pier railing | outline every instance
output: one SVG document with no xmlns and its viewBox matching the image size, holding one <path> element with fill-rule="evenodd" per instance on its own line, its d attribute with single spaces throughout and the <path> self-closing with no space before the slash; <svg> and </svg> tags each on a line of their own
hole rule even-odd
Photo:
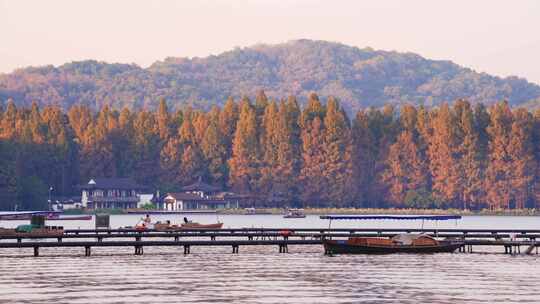
<svg viewBox="0 0 540 304">
<path fill-rule="evenodd" d="M 177 231 L 163 231 L 149 230 L 141 231 L 133 229 L 68 229 L 61 235 L 8 235 L 0 236 L 0 248 L 34 248 L 34 255 L 39 255 L 39 247 L 85 247 L 85 255 L 90 255 L 90 247 L 117 247 L 134 246 L 136 254 L 141 254 L 144 246 L 179 246 L 184 247 L 184 253 L 189 254 L 191 246 L 231 246 L 234 253 L 238 253 L 239 246 L 268 245 L 279 246 L 279 252 L 288 252 L 288 245 L 321 245 L 324 239 L 333 238 L 364 237 L 391 237 L 400 233 L 425 233 L 440 238 L 457 238 L 463 240 L 465 246 L 459 250 L 472 252 L 472 246 L 504 246 L 505 253 L 520 252 L 520 246 L 528 246 L 529 253 L 540 245 L 535 239 L 540 239 L 540 230 L 530 229 L 423 229 L 393 228 L 377 229 L 361 228 L 357 229 L 341 228 L 328 229 L 314 228 L 228 228 L 224 229 L 184 229 Z"/>
</svg>

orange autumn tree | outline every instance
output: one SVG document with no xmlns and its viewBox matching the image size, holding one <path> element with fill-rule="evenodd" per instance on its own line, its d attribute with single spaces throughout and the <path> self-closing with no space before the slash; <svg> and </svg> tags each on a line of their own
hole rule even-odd
<svg viewBox="0 0 540 304">
<path fill-rule="evenodd" d="M 501 102 L 492 107 L 490 113 L 490 124 L 487 130 L 489 137 L 489 151 L 488 162 L 485 181 L 486 199 L 491 209 L 502 208 L 509 208 L 512 193 L 510 172 L 513 170 L 511 160 L 509 153 L 510 137 L 511 129 L 513 118 L 510 108 L 507 102 Z"/>
<path fill-rule="evenodd" d="M 229 175 L 229 184 L 231 188 L 240 193 L 245 193 L 256 192 L 259 179 L 258 173 L 259 157 L 259 142 L 257 136 L 257 120 L 255 110 L 248 100 L 244 100 L 240 107 L 240 115 L 237 124 L 232 147 L 232 156 L 228 162 L 230 170 Z"/>
<path fill-rule="evenodd" d="M 388 106 L 359 110 L 351 121 L 339 102 L 332 97 L 320 98 L 315 93 L 297 101 L 294 95 L 279 101 L 259 90 L 252 105 L 246 96 L 238 104 L 230 97 L 222 108 L 215 106 L 208 111 L 190 107 L 173 109 L 174 105 L 161 100 L 157 109 L 116 109 L 103 105 L 96 113 L 83 105 L 74 106 L 66 112 L 56 106 L 39 107 L 39 103 L 18 107 L 10 100 L 0 103 L 0 195 L 11 202 L 0 204 L 0 208 L 13 208 L 15 204 L 28 208 L 41 209 L 49 186 L 53 186 L 55 195 L 77 195 L 77 184 L 95 177 L 132 177 L 140 183 L 163 192 L 180 190 L 184 185 L 202 177 L 205 182 L 221 186 L 227 191 L 245 194 L 259 206 L 380 207 L 452 207 L 468 209 L 493 208 L 525 208 L 538 206 L 540 201 L 540 111 L 533 115 L 525 109 L 512 109 L 505 101 L 488 107 L 461 100 L 435 107 Z"/>
<path fill-rule="evenodd" d="M 427 165 L 419 147 L 419 135 L 416 130 L 417 118 L 417 110 L 408 104 L 401 109 L 400 118 L 400 122 L 402 130 L 395 143 L 391 145 L 387 160 L 387 168 L 383 175 L 383 180 L 388 187 L 387 196 L 388 201 L 395 206 L 403 206 L 405 202 L 412 205 L 409 207 L 429 207 L 423 205 L 423 200 L 417 198 L 413 200 L 413 196 L 423 195 L 427 191 L 426 167 Z"/>
<path fill-rule="evenodd" d="M 533 151 L 532 130 L 534 121 L 532 115 L 526 110 L 521 108 L 514 111 L 513 116 L 513 121 L 511 127 L 508 151 L 512 170 L 510 172 L 511 197 L 515 208 L 524 208 L 531 197 L 531 193 L 535 172 L 536 163 L 535 163 Z"/>
<path fill-rule="evenodd" d="M 460 137 L 458 125 L 455 115 L 447 104 L 443 104 L 433 115 L 431 126 L 432 128 L 432 135 L 429 141 L 428 155 L 429 159 L 429 165 L 431 173 L 432 191 L 435 198 L 448 204 L 455 204 L 459 199 L 463 182 L 459 167 L 459 145 Z"/>
</svg>

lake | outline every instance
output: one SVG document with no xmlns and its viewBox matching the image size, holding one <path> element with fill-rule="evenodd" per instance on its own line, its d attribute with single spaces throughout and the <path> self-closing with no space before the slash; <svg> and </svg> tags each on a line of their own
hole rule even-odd
<svg viewBox="0 0 540 304">
<path fill-rule="evenodd" d="M 492 253 L 466 253 L 419 255 L 387 255 L 325 256 L 320 245 L 310 246 L 289 246 L 289 254 L 280 254 L 277 247 L 255 246 L 240 247 L 240 254 L 231 254 L 230 247 L 216 248 L 193 247 L 190 255 L 183 255 L 183 248 L 159 247 L 147 247 L 142 256 L 133 256 L 133 248 L 92 248 L 92 256 L 86 258 L 82 248 L 65 249 L 41 248 L 39 257 L 33 257 L 31 249 L 0 249 L 0 303 L 318 303 L 538 303 L 537 285 L 540 280 L 540 260 L 538 255 L 503 255 L 502 248 L 485 250 Z M 284 219 L 278 215 L 228 215 L 198 214 L 187 215 L 189 219 L 203 223 L 210 223 L 220 219 L 229 228 L 252 227 L 328 227 L 328 222 L 311 215 L 303 219 Z M 540 217 L 484 216 L 466 216 L 461 221 L 426 222 L 424 228 L 509 228 L 540 229 Z M 332 227 L 392 228 L 397 227 L 420 228 L 421 222 L 399 221 L 333 221 Z M 134 225 L 141 215 L 112 215 L 111 227 Z M 56 221 L 49 224 L 63 225 L 67 228 L 92 228 L 94 221 Z M 153 216 L 154 220 L 171 220 L 179 223 L 184 215 L 166 216 Z M 0 226 L 11 227 L 24 222 L 2 221 Z"/>
</svg>

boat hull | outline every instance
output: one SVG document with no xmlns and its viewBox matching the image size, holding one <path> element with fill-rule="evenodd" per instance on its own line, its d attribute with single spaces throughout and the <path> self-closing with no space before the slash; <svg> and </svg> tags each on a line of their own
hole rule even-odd
<svg viewBox="0 0 540 304">
<path fill-rule="evenodd" d="M 0 228 L 0 238 L 5 237 L 19 237 L 23 238 L 36 237 L 58 237 L 64 235 L 63 227 L 45 227 L 43 228 L 36 228 L 31 231 L 27 232 L 20 232 L 15 229 Z"/>
<path fill-rule="evenodd" d="M 71 216 L 51 218 L 47 218 L 47 220 L 55 221 L 62 220 L 92 220 L 92 215 L 83 215 L 81 216 Z"/>
<path fill-rule="evenodd" d="M 46 216 L 46 220 L 50 221 L 63 220 L 92 220 L 92 215 L 69 216 L 61 216 L 55 213 L 53 214 L 47 214 Z M 0 220 L 12 220 L 16 221 L 27 220 L 31 220 L 32 216 L 32 214 L 16 214 L 12 215 L 0 216 Z"/>
<path fill-rule="evenodd" d="M 223 223 L 208 224 L 188 223 L 182 223 L 180 229 L 221 229 L 223 225 Z"/>
<path fill-rule="evenodd" d="M 324 240 L 323 243 L 326 254 L 381 254 L 404 253 L 446 253 L 453 252 L 465 244 L 463 242 L 455 241 L 441 241 L 436 245 L 425 245 L 421 246 L 409 245 L 371 245 L 351 244 L 344 240 Z"/>
</svg>

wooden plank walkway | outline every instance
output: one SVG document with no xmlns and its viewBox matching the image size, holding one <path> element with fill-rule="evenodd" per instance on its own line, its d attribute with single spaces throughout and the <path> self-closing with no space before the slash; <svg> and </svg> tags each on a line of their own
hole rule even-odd
<svg viewBox="0 0 540 304">
<path fill-rule="evenodd" d="M 115 233 L 97 233 L 65 234 L 60 236 L 42 235 L 35 235 L 31 237 L 11 236 L 0 236 L 0 240 L 16 240 L 21 241 L 24 239 L 57 239 L 60 241 L 63 239 L 96 239 L 100 240 L 112 238 L 172 238 L 176 239 L 181 238 L 209 238 L 214 241 L 218 238 L 246 238 L 249 240 L 260 239 L 285 238 L 306 239 L 337 238 L 360 237 L 393 237 L 398 233 L 314 233 L 303 233 L 265 232 L 261 233 L 251 232 L 240 232 L 236 233 L 218 232 L 206 232 L 200 231 L 198 232 L 137 232 Z M 426 233 L 430 236 L 441 238 L 484 239 L 493 239 L 498 240 L 507 238 L 533 240 L 540 239 L 540 234 L 517 234 L 517 235 L 502 233 L 495 234 L 489 233 L 464 234 L 460 233 Z"/>
<path fill-rule="evenodd" d="M 466 234 L 473 233 L 496 233 L 531 234 L 540 234 L 540 229 L 420 229 L 398 228 L 314 228 L 293 228 L 289 227 L 277 228 L 260 228 L 253 227 L 249 228 L 233 228 L 211 229 L 181 229 L 180 232 L 225 232 L 229 233 L 252 232 L 260 233 L 261 232 L 278 232 L 282 231 L 301 232 L 315 232 L 324 233 L 343 232 L 354 233 L 365 232 L 382 233 L 386 232 L 401 233 L 440 233 L 445 232 Z M 101 233 L 141 232 L 139 230 L 131 229 L 66 229 L 63 233 L 68 234 Z M 157 232 L 155 229 L 149 229 L 144 232 Z"/>
<path fill-rule="evenodd" d="M 189 254 L 192 246 L 226 246 L 231 247 L 233 253 L 238 253 L 240 246 L 277 246 L 280 253 L 288 253 L 288 245 L 322 245 L 322 238 L 347 238 L 352 236 L 375 237 L 391 237 L 397 233 L 410 232 L 424 232 L 439 238 L 458 238 L 464 240 L 464 246 L 458 250 L 462 252 L 473 252 L 473 246 L 494 246 L 503 247 L 506 254 L 521 253 L 521 247 L 526 245 L 525 253 L 538 253 L 538 248 L 540 244 L 536 242 L 536 238 L 540 238 L 540 230 L 500 230 L 478 229 L 473 230 L 447 229 L 352 229 L 283 228 L 279 229 L 270 229 L 251 228 L 247 229 L 191 230 L 186 230 L 170 232 L 125 230 L 126 229 L 113 229 L 97 230 L 93 229 L 67 230 L 60 236 L 34 235 L 30 237 L 12 236 L 0 236 L 0 249 L 17 248 L 34 248 L 34 256 L 39 256 L 39 248 L 52 248 L 83 247 L 87 256 L 91 254 L 91 247 L 133 247 L 137 255 L 143 254 L 143 248 L 150 246 L 172 246 L 183 247 L 185 254 Z"/>
</svg>

